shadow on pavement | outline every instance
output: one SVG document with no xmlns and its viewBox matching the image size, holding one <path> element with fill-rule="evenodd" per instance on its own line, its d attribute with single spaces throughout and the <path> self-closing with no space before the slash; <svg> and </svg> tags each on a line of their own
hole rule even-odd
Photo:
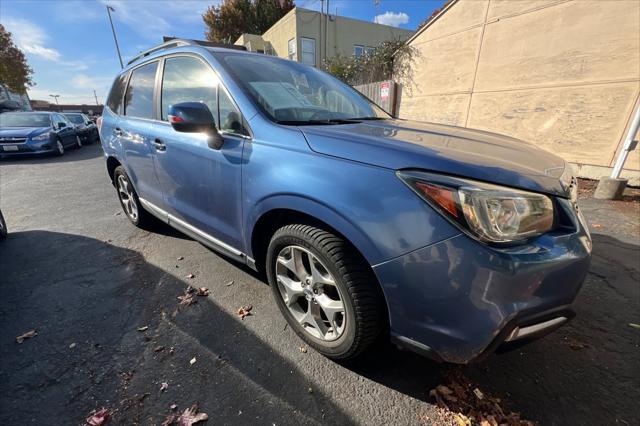
<svg viewBox="0 0 640 426">
<path fill-rule="evenodd" d="M 8 156 L 3 158 L 0 154 L 0 165 L 19 164 L 21 165 L 36 164 L 61 163 L 78 161 L 92 159 L 103 155 L 103 151 L 100 142 L 95 142 L 92 144 L 77 148 L 66 148 L 63 156 L 57 156 L 53 154 L 44 154 L 15 157 Z"/>
<path fill-rule="evenodd" d="M 13 232 L 0 245 L 0 360 L 0 424 L 80 424 L 91 410 L 105 406 L 115 411 L 110 424 L 160 424 L 174 403 L 182 410 L 196 403 L 209 415 L 210 423 L 316 424 L 329 415 L 333 424 L 348 424 L 352 420 L 305 378 L 295 365 L 278 354 L 244 326 L 238 318 L 220 308 L 211 298 L 199 297 L 195 305 L 179 309 L 176 297 L 185 292 L 186 283 L 146 262 L 139 253 L 87 237 L 46 231 Z M 38 336 L 17 344 L 14 337 L 32 329 L 37 329 Z M 166 392 L 159 391 L 162 381 L 170 384 Z"/>
</svg>

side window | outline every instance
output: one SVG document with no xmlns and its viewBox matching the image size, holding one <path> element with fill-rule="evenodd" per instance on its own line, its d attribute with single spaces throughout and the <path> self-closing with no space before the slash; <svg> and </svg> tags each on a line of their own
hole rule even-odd
<svg viewBox="0 0 640 426">
<path fill-rule="evenodd" d="M 124 115 L 132 117 L 145 118 L 150 119 L 154 118 L 153 113 L 153 99 L 156 71 L 158 66 L 158 62 L 154 62 L 140 67 L 133 70 L 129 84 L 126 92 L 125 99 Z"/>
<path fill-rule="evenodd" d="M 61 115 L 59 114 L 55 114 L 54 119 L 57 126 L 59 128 L 66 126 L 66 127 L 70 127 L 70 125 L 66 119 Z"/>
<path fill-rule="evenodd" d="M 170 105 L 183 102 L 203 102 L 208 106 L 215 118 L 216 115 L 216 94 L 218 79 L 216 75 L 211 68 L 198 59 L 190 57 L 174 57 L 165 59 L 164 73 L 162 82 L 161 99 L 161 116 L 162 120 L 166 121 Z"/>
<path fill-rule="evenodd" d="M 107 105 L 109 109 L 113 112 L 117 114 L 121 113 L 122 102 L 128 73 L 124 73 L 117 77 L 113 84 L 109 95 L 107 101 Z"/>
<path fill-rule="evenodd" d="M 242 135 L 248 136 L 248 132 L 243 124 L 243 119 L 239 111 L 224 90 L 220 89 L 219 92 L 219 130 Z"/>
</svg>

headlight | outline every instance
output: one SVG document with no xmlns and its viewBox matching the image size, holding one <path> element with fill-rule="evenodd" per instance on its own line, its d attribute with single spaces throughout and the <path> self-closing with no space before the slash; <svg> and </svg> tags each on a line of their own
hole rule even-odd
<svg viewBox="0 0 640 426">
<path fill-rule="evenodd" d="M 519 242 L 542 234 L 552 229 L 554 224 L 553 201 L 545 195 L 474 181 L 418 172 L 397 172 L 398 176 L 416 193 L 466 232 L 485 242 L 494 243 L 510 243 Z"/>
<path fill-rule="evenodd" d="M 36 141 L 45 141 L 49 139 L 49 133 L 47 132 L 41 134 L 31 138 L 31 140 Z"/>
</svg>

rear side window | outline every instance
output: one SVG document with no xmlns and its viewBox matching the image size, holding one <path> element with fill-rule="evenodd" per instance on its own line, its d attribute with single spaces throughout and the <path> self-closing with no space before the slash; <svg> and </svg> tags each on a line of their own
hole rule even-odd
<svg viewBox="0 0 640 426">
<path fill-rule="evenodd" d="M 154 119 L 153 108 L 153 100 L 156 72 L 158 66 L 158 62 L 154 62 L 142 66 L 133 70 L 128 87 L 126 92 L 125 99 L 124 115 L 132 117 Z"/>
<path fill-rule="evenodd" d="M 114 82 L 107 100 L 107 105 L 109 109 L 113 112 L 117 114 L 121 113 L 122 102 L 125 89 L 126 85 L 127 73 L 126 73 L 119 76 Z"/>
<path fill-rule="evenodd" d="M 208 106 L 214 116 L 216 113 L 216 92 L 218 79 L 215 73 L 206 65 L 200 60 L 190 57 L 174 57 L 165 59 L 161 96 L 162 120 L 167 121 L 168 110 L 171 105 L 183 102 L 203 102 Z"/>
</svg>

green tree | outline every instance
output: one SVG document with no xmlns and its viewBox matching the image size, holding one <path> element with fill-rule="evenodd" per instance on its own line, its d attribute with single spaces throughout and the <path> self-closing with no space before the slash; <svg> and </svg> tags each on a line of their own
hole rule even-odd
<svg viewBox="0 0 640 426">
<path fill-rule="evenodd" d="M 4 85 L 12 91 L 21 94 L 25 93 L 27 88 L 31 87 L 35 84 L 32 79 L 33 70 L 29 67 L 24 54 L 13 42 L 11 33 L 6 30 L 0 23 L 0 84 Z"/>
<path fill-rule="evenodd" d="M 223 0 L 218 6 L 210 6 L 202 16 L 207 29 L 205 35 L 207 39 L 214 42 L 233 43 L 242 33 L 262 34 L 295 6 L 293 0 Z"/>
<path fill-rule="evenodd" d="M 347 83 L 353 85 L 365 84 L 387 80 L 406 83 L 411 82 L 412 76 L 412 67 L 418 51 L 401 40 L 389 40 L 381 43 L 372 54 L 364 54 L 357 58 L 355 56 L 347 57 L 339 55 L 326 60 L 323 65 L 325 70 Z"/>
</svg>

